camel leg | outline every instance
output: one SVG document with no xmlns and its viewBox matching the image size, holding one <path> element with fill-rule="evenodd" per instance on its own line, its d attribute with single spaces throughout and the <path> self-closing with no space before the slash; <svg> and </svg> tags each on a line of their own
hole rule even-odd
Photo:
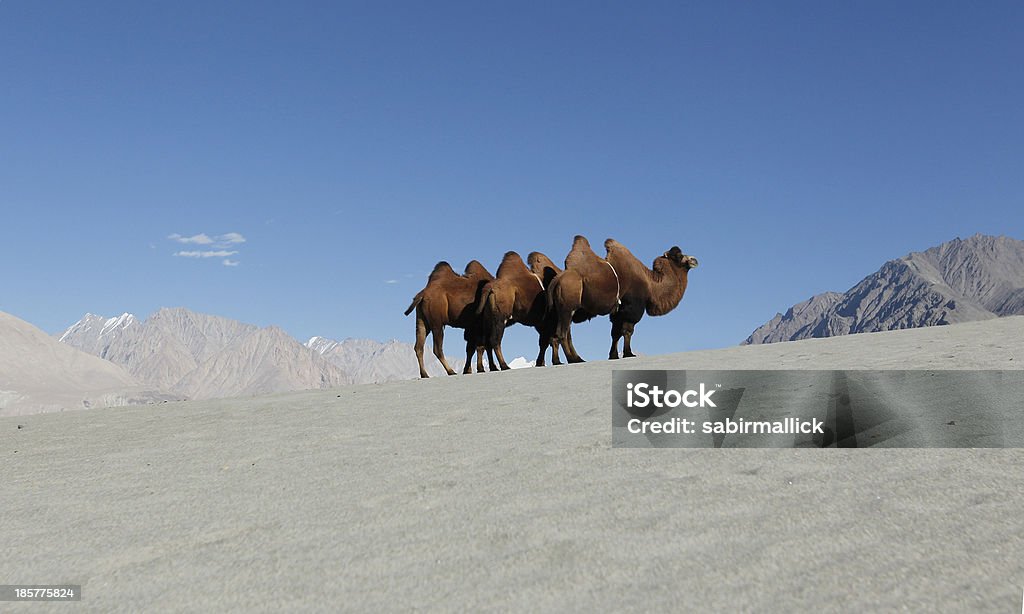
<svg viewBox="0 0 1024 614">
<path fill-rule="evenodd" d="M 502 350 L 500 344 L 497 344 L 493 349 L 498 361 L 498 369 L 491 369 L 494 370 L 509 370 L 510 368 L 503 356 Z"/>
<path fill-rule="evenodd" d="M 571 336 L 571 327 L 573 316 L 580 307 L 583 296 L 582 280 L 577 280 L 577 287 L 565 287 L 561 284 L 557 284 L 557 288 L 551 290 L 555 292 L 552 296 L 557 318 L 554 337 L 561 346 L 566 358 L 569 363 L 584 362 L 582 358 L 578 355 L 572 345 Z"/>
<path fill-rule="evenodd" d="M 569 363 L 581 363 L 586 362 L 575 350 L 571 335 L 571 326 L 567 331 L 566 338 L 567 346 L 566 355 Z"/>
<path fill-rule="evenodd" d="M 541 367 L 545 366 L 545 355 L 548 347 L 551 347 L 552 357 L 552 365 L 561 365 L 558 352 L 558 343 L 550 318 L 546 318 L 540 325 L 534 327 L 538 334 L 539 353 L 535 366 Z"/>
<path fill-rule="evenodd" d="M 558 365 L 562 364 L 562 363 L 559 357 L 559 347 L 557 343 L 553 338 L 549 338 L 549 344 L 551 348 L 552 354 L 552 365 Z"/>
<path fill-rule="evenodd" d="M 559 355 L 559 344 L 555 336 L 554 330 L 546 325 L 545 327 L 541 332 L 541 345 L 545 342 L 550 346 L 552 354 L 552 365 L 558 365 L 562 364 Z"/>
<path fill-rule="evenodd" d="M 635 354 L 631 350 L 631 339 L 635 324 L 630 322 L 623 322 L 622 327 L 622 333 L 624 338 L 623 353 L 623 358 L 635 357 Z"/>
<path fill-rule="evenodd" d="M 417 359 L 421 378 L 428 378 L 429 376 L 424 366 L 424 349 L 427 332 L 426 323 L 417 309 L 415 352 Z"/>
<path fill-rule="evenodd" d="M 611 334 L 612 342 L 609 354 L 609 359 L 614 360 L 619 358 L 618 349 L 618 344 L 619 340 L 623 335 L 623 322 L 619 319 L 612 316 L 611 319 Z M 628 344 L 623 348 L 628 347 Z"/>
<path fill-rule="evenodd" d="M 435 355 L 441 363 L 448 375 L 455 375 L 455 373 L 446 360 L 443 349 L 443 339 L 444 335 L 443 330 L 443 326 L 437 326 L 431 332 L 433 339 L 433 351 Z"/>
<path fill-rule="evenodd" d="M 504 322 L 492 322 L 487 334 L 481 341 L 486 344 L 489 357 L 491 371 L 506 370 L 510 368 L 504 358 L 501 346 L 505 328 Z"/>
<path fill-rule="evenodd" d="M 543 331 L 538 330 L 539 344 L 539 353 L 534 366 L 541 367 L 545 366 L 545 355 L 549 344 L 549 340 Z"/>
<path fill-rule="evenodd" d="M 572 316 L 573 311 L 564 311 L 559 314 L 558 324 L 555 333 L 555 337 L 560 345 L 569 363 L 574 362 L 568 339 Z"/>
<path fill-rule="evenodd" d="M 485 346 L 486 350 L 488 362 L 488 371 L 493 372 L 501 370 L 501 368 L 498 363 L 495 357 L 495 349 L 492 345 Z"/>
<path fill-rule="evenodd" d="M 466 343 L 466 357 L 463 374 L 471 374 L 473 371 L 473 359 L 475 353 L 479 362 L 478 370 L 482 368 L 482 359 L 476 347 L 468 337 Z"/>
</svg>

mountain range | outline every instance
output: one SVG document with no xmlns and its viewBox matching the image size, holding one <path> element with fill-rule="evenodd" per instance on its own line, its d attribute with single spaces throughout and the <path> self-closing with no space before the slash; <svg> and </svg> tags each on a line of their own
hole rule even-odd
<svg viewBox="0 0 1024 614">
<path fill-rule="evenodd" d="M 80 351 L 59 342 L 32 325 L 9 314 L 0 312 L 0 415 L 7 415 L 156 402 L 168 398 L 151 387 L 146 386 L 118 365 Z"/>
<path fill-rule="evenodd" d="M 262 328 L 221 317 L 196 313 L 183 308 L 163 308 L 142 322 L 130 313 L 111 318 L 88 314 L 58 337 L 61 342 L 119 365 L 139 381 L 182 398 L 199 399 L 265 394 L 290 390 L 331 388 L 351 383 L 352 379 L 341 369 L 299 343 L 277 327 Z"/>
<path fill-rule="evenodd" d="M 419 377 L 413 346 L 398 341 L 380 342 L 362 339 L 333 340 L 316 336 L 303 345 L 276 326 L 260 327 L 217 316 L 197 313 L 184 308 L 162 308 L 143 321 L 128 312 L 114 318 L 88 314 L 59 334 L 51 336 L 12 315 L 0 312 L 0 415 L 147 403 L 181 399 L 203 399 L 257 395 L 298 390 L 332 388 L 351 384 L 374 383 Z M 432 375 L 445 375 L 440 364 L 430 360 L 427 371 Z M 449 357 L 449 363 L 459 370 L 465 361 Z M 515 367 L 531 366 L 522 358 L 512 361 Z"/>
<path fill-rule="evenodd" d="M 1007 237 L 976 234 L 966 239 L 958 238 L 921 252 L 915 252 L 888 262 L 844 293 L 825 292 L 794 305 L 784 314 L 780 313 L 758 328 L 743 343 L 755 344 L 948 324 L 1024 314 L 1024 242 Z"/>
</svg>

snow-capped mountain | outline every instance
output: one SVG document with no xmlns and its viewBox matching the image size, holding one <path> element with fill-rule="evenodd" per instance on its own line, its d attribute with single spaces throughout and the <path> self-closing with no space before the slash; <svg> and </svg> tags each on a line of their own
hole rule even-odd
<svg viewBox="0 0 1024 614">
<path fill-rule="evenodd" d="M 80 346 L 87 344 L 92 347 L 87 352 L 97 355 L 101 355 L 99 350 L 105 341 L 116 337 L 120 332 L 138 322 L 133 314 L 125 313 L 120 316 L 109 318 L 87 313 L 80 321 L 68 328 L 58 340 L 64 342 L 66 338 L 73 337 L 79 340 Z"/>
<path fill-rule="evenodd" d="M 1024 314 L 1024 242 L 1006 237 L 996 237 L 977 234 L 967 239 L 956 239 L 921 252 L 915 252 L 887 263 L 845 293 L 829 292 L 815 296 L 790 308 L 785 314 L 779 314 L 753 332 L 744 343 L 751 344 L 948 324 Z"/>
<path fill-rule="evenodd" d="M 520 356 L 508 362 L 509 368 L 514 369 L 531 368 L 535 366 L 535 361 L 528 360 L 524 357 Z"/>
<path fill-rule="evenodd" d="M 59 342 L 32 325 L 9 314 L 0 312 L 0 416 L 105 406 L 113 406 L 161 401 L 166 397 L 145 386 L 119 366 Z"/>
<path fill-rule="evenodd" d="M 329 388 L 351 383 L 351 379 L 340 369 L 275 327 L 262 328 L 221 317 L 196 313 L 183 308 L 163 308 L 141 322 L 129 314 L 110 319 L 90 314 L 67 329 L 59 338 L 62 342 L 120 365 L 138 379 L 159 389 L 187 398 L 198 399 L 257 394 L 293 390 Z"/>
</svg>

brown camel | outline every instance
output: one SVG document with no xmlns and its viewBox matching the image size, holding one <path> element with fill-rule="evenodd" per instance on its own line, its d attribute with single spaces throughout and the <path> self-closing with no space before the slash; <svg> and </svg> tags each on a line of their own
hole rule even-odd
<svg viewBox="0 0 1024 614">
<path fill-rule="evenodd" d="M 437 264 L 430 275 L 426 287 L 417 294 L 405 312 L 405 316 L 416 309 L 416 335 L 415 350 L 422 379 L 429 377 L 424 367 L 423 354 L 426 336 L 433 335 L 433 352 L 449 375 L 456 374 L 445 358 L 443 351 L 443 331 L 445 326 L 466 329 L 467 356 L 463 374 L 472 373 L 472 353 L 475 348 L 477 355 L 477 371 L 483 371 L 483 344 L 481 340 L 483 333 L 476 310 L 483 285 L 495 278 L 477 261 L 473 260 L 467 264 L 464 275 L 457 275 L 449 264 L 443 261 Z M 497 369 L 490 351 L 488 357 L 493 371 Z"/>
<path fill-rule="evenodd" d="M 585 237 L 577 235 L 565 260 L 565 270 L 555 276 L 547 290 L 546 298 L 549 317 L 555 319 L 555 340 L 561 346 L 569 363 L 583 362 L 571 343 L 571 323 L 586 321 L 597 315 L 608 314 L 618 306 L 619 282 L 617 274 L 607 261 L 596 254 Z"/>
<path fill-rule="evenodd" d="M 509 368 L 503 356 L 501 343 L 506 325 L 516 322 L 535 328 L 539 336 L 539 352 L 535 366 L 544 366 L 546 349 L 550 346 L 552 350 L 552 364 L 560 364 L 557 346 L 554 339 L 554 319 L 546 317 L 545 288 L 561 270 L 545 255 L 539 252 L 532 252 L 528 257 L 529 269 L 517 252 L 511 251 L 506 253 L 497 271 L 495 280 L 487 283 L 483 288 L 477 312 L 488 324 L 485 341 L 488 348 L 493 348 L 502 370 Z"/>
<path fill-rule="evenodd" d="M 557 317 L 555 335 L 571 363 L 583 361 L 572 345 L 570 324 L 599 315 L 610 314 L 612 342 L 609 359 L 618 359 L 617 341 L 624 337 L 623 356 L 632 358 L 631 339 L 635 325 L 646 313 L 652 316 L 664 315 L 677 306 L 686 290 L 689 270 L 699 265 L 695 257 L 686 255 L 677 247 L 673 247 L 655 260 L 651 270 L 646 267 L 621 244 L 610 238 L 605 243 L 607 258 L 597 258 L 583 237 L 577 237 L 572 250 L 566 260 L 566 271 L 556 277 L 549 289 L 549 302 Z M 612 270 L 610 277 L 602 267 Z"/>
<path fill-rule="evenodd" d="M 649 269 L 626 248 L 615 240 L 609 238 L 605 243 L 608 261 L 619 273 L 621 288 L 619 308 L 610 316 L 612 342 L 609 359 L 618 359 L 618 339 L 623 338 L 623 357 L 634 357 L 630 344 L 635 324 L 641 320 L 645 312 L 652 317 L 664 315 L 676 308 L 682 299 L 687 287 L 689 270 L 697 267 L 699 263 L 696 257 L 684 254 L 678 246 L 674 246 L 657 258 Z"/>
</svg>

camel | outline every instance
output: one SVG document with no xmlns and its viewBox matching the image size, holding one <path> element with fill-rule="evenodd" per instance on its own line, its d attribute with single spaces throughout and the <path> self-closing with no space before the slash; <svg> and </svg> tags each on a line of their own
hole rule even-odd
<svg viewBox="0 0 1024 614">
<path fill-rule="evenodd" d="M 535 328 L 539 336 L 539 352 L 535 366 L 544 366 L 546 349 L 550 346 L 552 350 L 552 364 L 561 364 L 558 355 L 558 348 L 554 338 L 554 320 L 546 317 L 545 288 L 561 270 L 545 255 L 539 252 L 533 252 L 528 255 L 529 269 L 517 252 L 509 251 L 505 255 L 497 271 L 495 280 L 486 283 L 482 291 L 476 313 L 488 323 L 485 341 L 488 348 L 493 348 L 502 370 L 509 368 L 503 356 L 501 343 L 506 326 L 514 322 Z"/>
<path fill-rule="evenodd" d="M 606 240 L 607 257 L 602 259 L 593 252 L 585 238 L 577 236 L 572 249 L 566 259 L 566 270 L 555 278 L 548 290 L 549 310 L 554 310 L 557 320 L 555 335 L 570 363 L 583 361 L 572 345 L 570 324 L 601 315 L 610 315 L 612 344 L 608 359 L 618 359 L 618 339 L 623 339 L 623 357 L 632 357 L 631 340 L 635 326 L 645 314 L 659 316 L 668 313 L 678 305 L 686 290 L 689 270 L 698 266 L 697 258 L 686 255 L 676 245 L 654 260 L 653 269 L 648 269 L 625 247 L 613 239 Z"/>
<path fill-rule="evenodd" d="M 699 265 L 697 257 L 684 254 L 678 246 L 673 246 L 661 256 L 655 259 L 650 270 L 624 246 L 611 238 L 605 241 L 607 253 L 606 260 L 618 271 L 621 283 L 620 307 L 610 316 L 612 343 L 608 359 L 618 359 L 618 339 L 623 338 L 623 357 L 634 357 L 630 344 L 635 325 L 642 319 L 645 312 L 652 317 L 664 315 L 676 308 L 681 301 L 687 288 L 689 271 Z"/>
<path fill-rule="evenodd" d="M 593 251 L 587 239 L 580 234 L 574 238 L 572 247 L 565 259 L 565 270 L 555 276 L 547 290 L 546 296 L 548 315 L 555 320 L 555 337 L 570 363 L 583 362 L 571 343 L 571 323 L 586 321 L 598 315 L 609 314 L 619 306 L 619 281 L 617 273 L 611 265 Z"/>
<path fill-rule="evenodd" d="M 474 260 L 467 264 L 464 275 L 458 275 L 446 261 L 438 262 L 430 274 L 427 284 L 415 297 L 405 312 L 406 316 L 416 309 L 416 337 L 415 348 L 421 379 L 429 377 L 424 367 L 423 356 L 425 341 L 428 334 L 433 335 L 433 352 L 449 375 L 456 374 L 445 358 L 443 351 L 443 331 L 445 326 L 465 329 L 467 356 L 463 374 L 472 373 L 472 353 L 475 348 L 477 355 L 477 372 L 483 371 L 483 333 L 476 310 L 483 284 L 495 279 L 478 261 Z M 492 352 L 488 349 L 488 354 L 491 370 L 497 370 Z"/>
</svg>

